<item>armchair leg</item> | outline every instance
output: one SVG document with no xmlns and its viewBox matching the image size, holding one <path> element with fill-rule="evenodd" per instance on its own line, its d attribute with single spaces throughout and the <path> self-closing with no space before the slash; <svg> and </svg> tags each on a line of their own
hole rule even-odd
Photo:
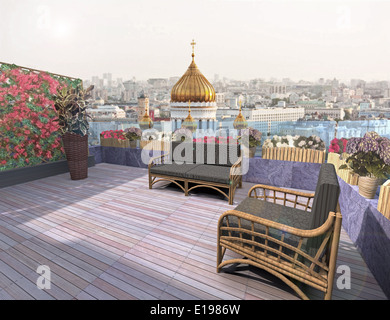
<svg viewBox="0 0 390 320">
<path fill-rule="evenodd" d="M 219 241 L 218 240 L 217 247 L 217 266 L 216 270 L 218 274 L 221 270 L 221 268 L 220 266 L 222 262 L 223 257 L 226 250 L 226 248 L 222 248 L 219 243 Z"/>
</svg>

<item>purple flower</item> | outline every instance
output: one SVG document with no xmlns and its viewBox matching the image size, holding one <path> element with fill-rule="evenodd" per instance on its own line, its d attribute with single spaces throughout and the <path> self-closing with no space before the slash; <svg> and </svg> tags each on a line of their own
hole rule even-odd
<svg viewBox="0 0 390 320">
<path fill-rule="evenodd" d="M 379 144 L 379 155 L 381 159 L 385 162 L 385 164 L 390 166 L 390 139 L 386 138 L 381 138 Z"/>
<path fill-rule="evenodd" d="M 363 138 L 356 138 L 354 137 L 349 139 L 347 144 L 346 147 L 346 153 L 350 154 L 354 154 L 358 152 L 359 150 L 359 145 L 362 139 Z"/>
</svg>

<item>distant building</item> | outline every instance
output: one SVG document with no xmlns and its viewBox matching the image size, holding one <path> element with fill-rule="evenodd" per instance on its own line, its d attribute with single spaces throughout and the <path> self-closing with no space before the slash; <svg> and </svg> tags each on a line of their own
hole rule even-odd
<svg viewBox="0 0 390 320">
<path fill-rule="evenodd" d="M 271 132 L 274 125 L 279 122 L 292 121 L 296 121 L 304 117 L 305 108 L 296 107 L 291 108 L 269 108 L 246 110 L 244 109 L 242 113 L 246 120 L 256 122 L 260 123 L 259 124 L 256 129 L 260 130 L 262 132 Z"/>
<path fill-rule="evenodd" d="M 337 119 L 343 120 L 345 116 L 345 112 L 343 108 L 318 108 L 314 109 L 311 109 L 305 110 L 305 114 L 308 115 L 316 114 L 326 118 Z"/>
<path fill-rule="evenodd" d="M 374 103 L 367 101 L 363 101 L 365 102 L 361 102 L 360 105 L 360 110 L 362 110 L 371 109 L 375 107 L 375 103 Z"/>
<path fill-rule="evenodd" d="M 93 119 L 115 119 L 126 118 L 126 112 L 122 109 L 115 105 L 100 105 L 95 108 L 91 108 L 87 109 L 87 114 Z"/>
<path fill-rule="evenodd" d="M 195 42 L 191 42 L 192 48 L 192 61 L 187 70 L 174 86 L 172 88 L 170 105 L 172 124 L 172 131 L 182 127 L 185 122 L 186 127 L 190 121 L 193 128 L 208 130 L 209 129 L 216 130 L 216 114 L 217 110 L 216 95 L 214 87 L 200 71 L 196 65 L 194 57 L 195 57 L 194 50 Z"/>
<path fill-rule="evenodd" d="M 137 108 L 138 122 L 143 118 L 146 109 L 149 110 L 149 97 L 145 95 L 143 91 L 142 92 L 138 98 L 138 104 Z"/>
</svg>

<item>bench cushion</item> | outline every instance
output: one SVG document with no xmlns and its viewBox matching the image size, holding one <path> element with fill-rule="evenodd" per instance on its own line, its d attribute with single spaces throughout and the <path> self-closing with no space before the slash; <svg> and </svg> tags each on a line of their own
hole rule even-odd
<svg viewBox="0 0 390 320">
<path fill-rule="evenodd" d="M 192 169 L 193 169 L 199 165 L 195 164 L 180 164 L 173 163 L 169 164 L 166 164 L 158 165 L 151 167 L 150 172 L 153 174 L 157 174 L 170 176 L 182 178 L 187 178 L 186 173 Z"/>
<path fill-rule="evenodd" d="M 186 176 L 191 179 L 225 184 L 230 185 L 230 167 L 225 166 L 209 165 L 198 165 L 190 170 L 191 171 L 186 172 Z"/>
</svg>

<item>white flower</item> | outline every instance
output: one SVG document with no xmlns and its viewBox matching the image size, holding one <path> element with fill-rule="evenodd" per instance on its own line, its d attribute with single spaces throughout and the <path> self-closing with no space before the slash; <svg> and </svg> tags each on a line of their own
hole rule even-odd
<svg viewBox="0 0 390 320">
<path fill-rule="evenodd" d="M 299 147 L 303 147 L 305 144 L 305 140 L 304 142 L 303 140 L 299 142 L 298 145 Z"/>
</svg>

